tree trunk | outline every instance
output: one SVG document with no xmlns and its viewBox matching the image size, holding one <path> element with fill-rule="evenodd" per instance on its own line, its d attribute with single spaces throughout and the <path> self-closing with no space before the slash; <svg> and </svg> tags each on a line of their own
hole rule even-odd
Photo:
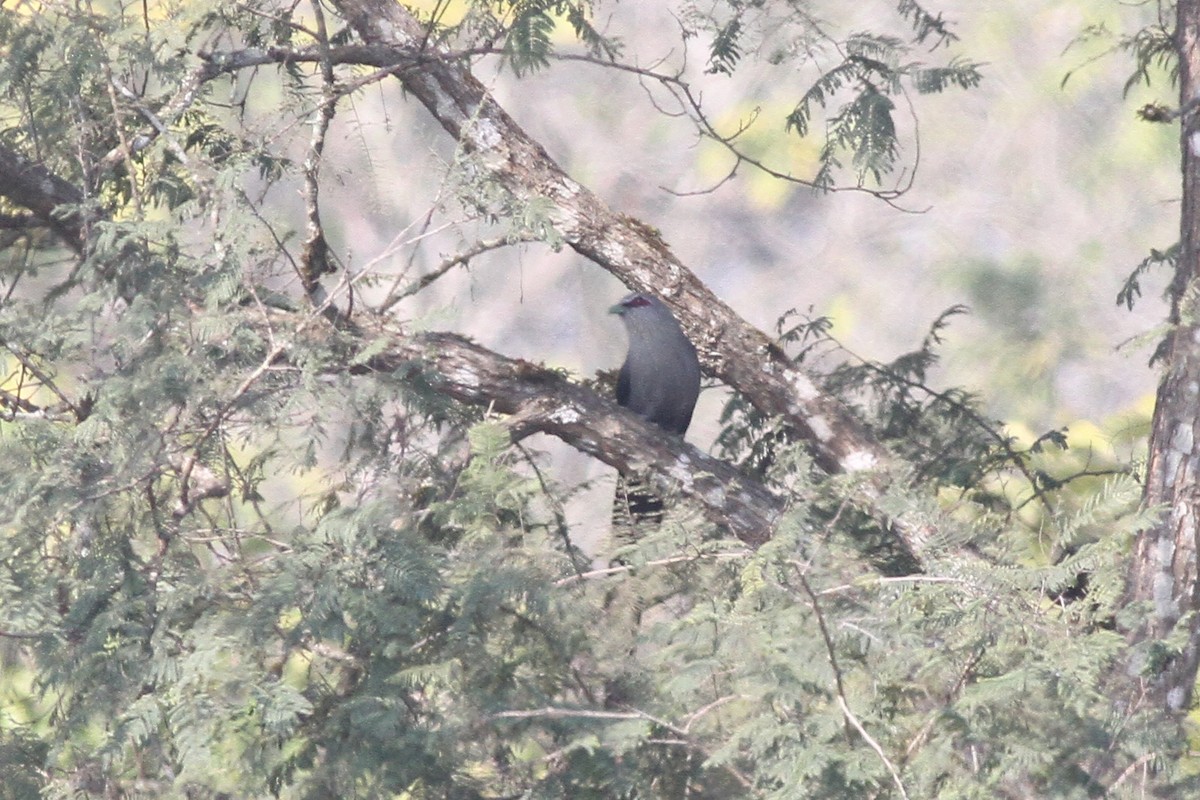
<svg viewBox="0 0 1200 800">
<path fill-rule="evenodd" d="M 1185 636 L 1183 647 L 1155 674 L 1146 676 L 1150 699 L 1172 712 L 1184 711 L 1190 706 L 1200 655 L 1200 619 L 1197 615 L 1197 546 L 1200 529 L 1200 317 L 1200 125 L 1195 106 L 1200 95 L 1200 0 L 1180 0 L 1177 5 L 1176 45 L 1178 49 L 1181 118 L 1182 192 L 1180 252 L 1171 290 L 1170 332 L 1160 352 L 1165 368 L 1158 390 L 1150 443 L 1145 493 L 1145 503 L 1165 509 L 1157 525 L 1141 534 L 1135 548 L 1128 589 L 1130 601 L 1146 603 L 1150 612 L 1147 621 L 1131 634 L 1135 645 L 1172 635 Z"/>
</svg>

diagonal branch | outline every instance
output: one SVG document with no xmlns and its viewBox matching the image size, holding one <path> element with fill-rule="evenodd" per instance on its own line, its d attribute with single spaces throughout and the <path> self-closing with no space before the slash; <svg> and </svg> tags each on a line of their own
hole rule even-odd
<svg viewBox="0 0 1200 800">
<path fill-rule="evenodd" d="M 500 184 L 518 200 L 550 200 L 555 209 L 550 213 L 556 230 L 568 245 L 634 289 L 656 293 L 668 303 L 699 350 L 705 369 L 743 394 L 763 414 L 783 417 L 809 444 L 819 464 L 830 473 L 868 471 L 891 463 L 892 455 L 844 405 L 819 390 L 816 383 L 762 333 L 744 321 L 695 277 L 677 258 L 655 230 L 637 220 L 609 209 L 596 195 L 570 178 L 537 143 L 496 103 L 483 86 L 464 66 L 434 59 L 420 68 L 396 73 L 407 92 L 418 99 L 448 133 Z M 391 47 L 407 52 L 423 41 L 424 28 L 402 5 L 383 0 L 332 0 L 368 47 Z M 920 555 L 930 532 L 920 523 L 892 518 L 886 521 L 908 551 Z M 877 507 L 885 487 L 878 485 L 864 488 L 866 502 Z"/>
<path fill-rule="evenodd" d="M 69 247 L 78 253 L 82 253 L 85 240 L 84 230 L 87 219 L 76 209 L 64 214 L 56 209 L 63 206 L 77 207 L 84 202 L 84 195 L 75 185 L 54 174 L 42 164 L 32 162 L 7 147 L 0 146 L 0 195 L 15 204 L 31 211 L 35 216 L 53 229 Z"/>
<path fill-rule="evenodd" d="M 328 57 L 329 45 L 324 14 L 318 0 L 311 3 L 319 35 L 319 47 L 322 53 L 320 65 L 322 82 L 321 90 L 323 102 L 316 109 L 308 151 L 303 165 L 306 224 L 306 236 L 303 247 L 300 278 L 305 292 L 314 305 L 320 305 L 323 299 L 320 293 L 319 279 L 322 275 L 335 272 L 320 216 L 319 191 L 319 175 L 327 132 L 335 111 L 334 68 Z"/>
<path fill-rule="evenodd" d="M 424 29 L 401 5 L 381 0 L 334 0 L 366 45 L 327 53 L 327 60 L 395 67 L 395 75 L 493 179 L 520 201 L 551 200 L 553 225 L 563 241 L 634 289 L 656 293 L 669 304 L 699 350 L 705 369 L 744 395 L 761 413 L 782 418 L 808 444 L 820 466 L 830 473 L 864 472 L 886 467 L 894 458 L 850 410 L 825 393 L 770 340 L 721 301 L 680 262 L 653 228 L 608 208 L 597 196 L 573 180 L 500 108 L 470 72 L 435 51 L 420 52 Z M 45 169 L 0 146 L 0 194 L 46 218 L 75 249 L 82 250 L 87 220 L 78 216 L 54 216 L 54 208 L 65 203 L 78 203 L 83 194 Z M 879 509 L 886 487 L 882 478 L 858 483 L 858 499 L 889 527 L 903 549 L 919 560 L 931 531 L 926 523 L 890 516 Z M 281 55 L 266 50 L 253 56 L 248 51 L 237 57 L 217 56 L 193 77 L 206 80 L 260 58 L 278 61 Z M 582 437 L 575 446 L 617 466 L 617 455 Z M 730 530 L 764 530 L 762 511 L 744 520 L 730 520 Z M 536 425 L 553 422 L 533 404 L 523 408 Z M 778 508 L 769 501 L 764 509 Z"/>
<path fill-rule="evenodd" d="M 677 437 L 666 435 L 659 429 L 585 387 L 571 382 L 558 372 L 521 360 L 509 359 L 449 332 L 405 335 L 397 331 L 377 331 L 393 340 L 384 352 L 354 370 L 399 371 L 414 377 L 420 375 L 434 390 L 459 401 L 512 415 L 508 425 L 515 440 L 537 431 L 549 434 L 621 471 L 653 470 L 656 490 L 676 492 L 693 500 L 709 519 L 753 547 L 771 538 L 773 525 L 785 508 L 783 500 L 727 463 L 707 455 Z"/>
</svg>

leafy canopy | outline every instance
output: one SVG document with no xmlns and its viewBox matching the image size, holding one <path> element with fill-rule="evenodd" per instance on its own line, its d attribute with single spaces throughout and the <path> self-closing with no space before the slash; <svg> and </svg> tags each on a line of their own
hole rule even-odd
<svg viewBox="0 0 1200 800">
<path fill-rule="evenodd" d="M 854 481 L 820 476 L 797 443 L 733 399 L 719 448 L 791 501 L 769 544 L 751 551 L 680 505 L 666 523 L 618 553 L 582 554 L 560 508 L 577 488 L 556 482 L 542 455 L 513 445 L 502 423 L 438 394 L 417 369 L 375 373 L 364 368 L 383 345 L 327 323 L 328 308 L 396 276 L 345 278 L 326 301 L 301 289 L 302 217 L 281 197 L 315 193 L 313 125 L 327 92 L 349 87 L 365 67 L 345 68 L 332 89 L 318 66 L 297 59 L 196 85 L 177 115 L 170 106 L 214 48 L 339 46 L 341 21 L 318 27 L 304 11 L 256 3 L 126 6 L 98 3 L 24 6 L 0 16 L 1 143 L 78 188 L 78 200 L 54 213 L 87 222 L 87 248 L 76 258 L 44 223 L 6 205 L 0 317 L 0 767 L 3 797 L 776 797 L 1084 797 L 1094 792 L 1076 767 L 1091 760 L 1170 752 L 1172 738 L 1153 721 L 1113 719 L 1100 679 L 1124 643 L 1113 631 L 1125 544 L 1144 522 L 1134 479 L 1118 473 L 1077 494 L 1072 484 L 1033 481 L 1040 515 L 1032 525 L 1006 487 L 1048 463 L 992 432 L 969 396 L 924 388 L 944 318 L 905 361 L 835 369 L 826 388 L 853 404 L 909 458 L 887 506 L 929 520 L 938 554 L 923 574 L 904 574 L 871 548 L 882 532 L 855 502 Z M 772 65 L 807 61 L 817 48 L 840 56 L 798 95 L 784 126 L 802 136 L 830 109 L 816 186 L 829 189 L 847 152 L 856 183 L 884 181 L 902 157 L 896 98 L 978 83 L 978 66 L 959 57 L 932 68 L 912 61 L 912 47 L 954 42 L 947 22 L 908 0 L 895 8 L 908 37 L 860 32 L 837 40 L 795 3 L 680 4 L 680 35 L 705 41 L 707 71 L 732 79 L 761 52 Z M 447 2 L 422 7 L 431 42 L 457 52 L 499 53 L 516 75 L 555 67 L 564 20 L 589 60 L 631 66 L 622 46 L 598 28 L 599 3 L 472 2 L 452 25 Z M 449 196 L 513 240 L 548 237 L 550 210 L 515 204 L 460 152 L 447 167 Z M 817 322 L 779 331 L 798 361 L 832 345 Z"/>
</svg>

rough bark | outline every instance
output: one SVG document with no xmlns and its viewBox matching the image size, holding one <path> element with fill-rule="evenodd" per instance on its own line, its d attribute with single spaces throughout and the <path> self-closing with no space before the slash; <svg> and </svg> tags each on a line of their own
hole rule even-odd
<svg viewBox="0 0 1200 800">
<path fill-rule="evenodd" d="M 1148 504 L 1165 508 L 1159 524 L 1141 534 L 1135 545 L 1128 586 L 1129 601 L 1140 601 L 1150 609 L 1148 621 L 1130 635 L 1134 643 L 1143 643 L 1177 633 L 1186 633 L 1186 646 L 1159 674 L 1145 677 L 1151 700 L 1170 711 L 1181 712 L 1190 706 L 1200 655 L 1200 620 L 1197 616 L 1197 541 L 1200 534 L 1200 337 L 1200 261 L 1200 122 L 1193 110 L 1200 93 L 1200 0 L 1181 0 L 1177 5 L 1176 44 L 1179 52 L 1181 109 L 1193 109 L 1181 117 L 1182 195 L 1180 252 L 1172 287 L 1171 330 L 1160 352 L 1165 367 L 1158 389 L 1150 443 L 1145 499 Z"/>
<path fill-rule="evenodd" d="M 77 207 L 84 202 L 84 195 L 78 187 L 54 174 L 43 165 L 30 161 L 8 148 L 0 147 L 0 194 L 16 205 L 26 208 L 55 231 L 64 242 L 77 252 L 82 252 L 85 237 L 84 230 L 84 218 Z"/>
<path fill-rule="evenodd" d="M 396 73 L 408 93 L 421 102 L 438 123 L 483 165 L 497 182 L 518 199 L 548 198 L 556 209 L 552 216 L 555 228 L 568 245 L 636 290 L 651 292 L 664 298 L 697 348 L 706 370 L 740 392 L 764 415 L 784 418 L 808 443 L 818 463 L 830 473 L 850 473 L 882 467 L 892 462 L 892 456 L 851 411 L 821 390 L 810 376 L 795 366 L 764 334 L 744 321 L 680 262 L 655 230 L 637 220 L 609 209 L 596 195 L 570 178 L 538 144 L 497 104 L 474 75 L 454 61 L 436 60 Z M 425 31 L 403 6 L 384 0 L 332 0 L 338 10 L 368 47 L 389 47 L 409 53 L 426 41 Z M 921 525 L 893 517 L 887 521 L 907 552 L 921 555 L 930 532 Z M 865 486 L 863 501 L 872 505 L 882 493 L 883 486 Z"/>
<path fill-rule="evenodd" d="M 654 292 L 670 305 L 699 352 L 706 371 L 739 391 L 764 415 L 783 418 L 808 444 L 818 464 L 830 473 L 852 473 L 884 468 L 893 461 L 890 453 L 849 409 L 819 389 L 813 378 L 798 368 L 764 335 L 717 298 L 677 259 L 654 229 L 628 216 L 612 211 L 597 196 L 568 177 L 537 142 L 529 137 L 460 63 L 463 54 L 442 55 L 424 48 L 425 32 L 403 6 L 382 0 L 335 0 L 334 4 L 366 45 L 338 48 L 336 61 L 392 68 L 408 94 L 417 98 L 451 136 L 475 157 L 498 183 L 520 200 L 551 199 L 555 228 L 568 245 L 636 290 Z M 260 63 L 314 58 L 314 54 L 270 49 L 207 55 L 178 94 L 181 98 L 196 97 L 198 84 L 225 72 Z M 930 532 L 926 525 L 875 511 L 890 528 L 902 550 L 918 565 Z M 859 483 L 859 500 L 866 508 L 877 507 L 886 487 L 878 479 Z M 37 210 L 30 199 L 10 195 L 0 173 L 0 192 L 19 204 Z M 82 230 L 67 225 L 63 237 L 82 236 Z M 0 172 L 8 165 L 0 158 Z"/>
<path fill-rule="evenodd" d="M 525 361 L 506 358 L 452 333 L 405 334 L 394 330 L 389 347 L 368 364 L 373 369 L 389 371 L 418 370 L 436 391 L 463 402 L 511 415 L 506 422 L 515 440 L 536 431 L 551 434 L 622 472 L 640 472 L 652 466 L 656 490 L 689 497 L 709 519 L 749 545 L 758 546 L 770 538 L 773 525 L 785 506 L 782 500 L 723 461 L 704 454 L 677 436 L 664 434 L 659 428 L 585 387 L 571 382 L 557 372 Z"/>
<path fill-rule="evenodd" d="M 519 199 L 548 198 L 554 202 L 554 225 L 568 245 L 637 290 L 655 293 L 670 304 L 701 354 L 710 372 L 744 393 L 765 414 L 787 416 L 812 445 L 816 457 L 830 472 L 852 472 L 877 466 L 890 460 L 887 452 L 851 412 L 817 389 L 810 377 L 794 367 L 765 335 L 744 321 L 706 287 L 674 255 L 655 230 L 637 220 L 609 209 L 596 195 L 570 178 L 538 144 L 495 102 L 472 73 L 452 62 L 431 61 L 420 68 L 397 73 L 408 92 L 419 100 L 447 132 L 478 157 L 499 183 Z M 390 46 L 404 53 L 426 39 L 424 29 L 401 5 L 382 0 L 335 0 L 334 4 L 368 46 Z"/>
<path fill-rule="evenodd" d="M 570 382 L 561 374 L 526 361 L 509 359 L 451 333 L 407 334 L 401 330 L 375 326 L 353 330 L 364 344 L 386 335 L 391 344 L 363 368 L 388 371 L 419 371 L 434 390 L 467 404 L 483 406 L 510 416 L 507 424 L 515 440 L 534 432 L 545 432 L 622 471 L 654 470 L 656 489 L 690 497 L 709 519 L 753 547 L 765 542 L 784 507 L 783 500 L 726 463 L 705 454 L 675 436 L 671 436 L 586 387 Z M 54 208 L 63 203 L 79 201 L 80 189 L 0 145 L 0 195 L 48 219 L 59 220 L 54 229 L 72 242 L 84 242 L 80 217 L 60 218 Z M 272 325 L 290 327 L 282 312 L 277 312 Z"/>
</svg>

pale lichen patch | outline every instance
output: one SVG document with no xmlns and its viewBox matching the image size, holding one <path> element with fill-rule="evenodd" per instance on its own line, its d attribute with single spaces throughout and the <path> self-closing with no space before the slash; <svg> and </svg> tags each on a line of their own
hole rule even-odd
<svg viewBox="0 0 1200 800">
<path fill-rule="evenodd" d="M 845 457 L 842 461 L 843 468 L 848 472 L 854 472 L 872 469 L 877 466 L 878 462 L 876 455 L 868 451 L 862 450 L 856 450 Z"/>
<path fill-rule="evenodd" d="M 796 397 L 806 402 L 814 400 L 819 394 L 817 388 L 809 377 L 798 370 L 792 370 L 788 376 L 788 381 L 791 386 Z"/>
<path fill-rule="evenodd" d="M 557 423 L 566 425 L 578 423 L 582 418 L 580 412 L 574 406 L 564 406 L 555 409 L 549 416 L 552 421 Z"/>
<path fill-rule="evenodd" d="M 810 429 L 815 437 L 824 442 L 830 441 L 833 437 L 834 433 L 832 428 L 824 417 L 820 415 L 813 415 L 806 420 Z"/>
<path fill-rule="evenodd" d="M 446 372 L 446 376 L 449 381 L 455 384 L 469 388 L 474 389 L 479 387 L 481 382 L 478 375 L 473 369 L 464 366 L 452 369 Z"/>
<path fill-rule="evenodd" d="M 573 239 L 580 228 L 580 217 L 575 208 L 569 205 L 565 205 L 560 196 L 548 212 L 548 216 L 557 231 L 566 239 Z"/>
<path fill-rule="evenodd" d="M 561 189 L 558 193 L 563 199 L 571 199 L 578 196 L 582 190 L 581 185 L 564 175 L 560 180 Z"/>
<path fill-rule="evenodd" d="M 686 490 L 690 491 L 693 487 L 694 482 L 692 472 L 692 461 L 686 454 L 682 454 L 676 460 L 667 470 L 670 477 Z"/>
<path fill-rule="evenodd" d="M 626 260 L 626 251 L 624 247 L 620 242 L 606 238 L 601 244 L 600 251 L 610 262 L 621 263 Z"/>
<path fill-rule="evenodd" d="M 480 119 L 472 126 L 471 131 L 473 141 L 479 149 L 491 149 L 497 146 L 503 141 L 503 137 L 492 121 L 485 119 Z"/>
<path fill-rule="evenodd" d="M 1160 619 L 1175 619 L 1177 615 L 1177 606 L 1174 599 L 1174 592 L 1175 580 L 1170 568 L 1174 555 L 1174 543 L 1172 537 L 1167 534 L 1159 537 L 1156 548 L 1156 559 L 1160 567 L 1154 579 L 1153 590 L 1153 600 L 1155 608 L 1155 615 Z"/>
<path fill-rule="evenodd" d="M 705 503 L 714 508 L 723 508 L 726 502 L 726 494 L 724 490 L 719 484 L 707 490 L 703 494 L 703 499 Z"/>
<path fill-rule="evenodd" d="M 1171 439 L 1171 447 L 1178 452 L 1185 454 L 1191 454 L 1194 444 L 1194 438 L 1192 426 L 1185 422 L 1178 422 L 1174 427 Z"/>
</svg>

